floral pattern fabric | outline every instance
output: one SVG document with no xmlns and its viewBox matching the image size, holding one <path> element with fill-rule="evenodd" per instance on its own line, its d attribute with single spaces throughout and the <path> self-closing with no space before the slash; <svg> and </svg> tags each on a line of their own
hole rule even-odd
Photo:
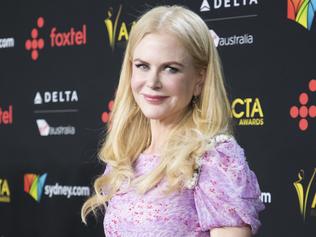
<svg viewBox="0 0 316 237">
<path fill-rule="evenodd" d="M 167 183 L 163 180 L 144 195 L 139 194 L 131 188 L 127 188 L 126 183 L 122 185 L 119 191 L 108 203 L 104 218 L 104 229 L 106 237 L 148 237 L 152 236 L 167 237 L 173 237 L 194 236 L 199 237 L 210 236 L 210 230 L 217 227 L 228 227 L 251 226 L 252 233 L 256 233 L 261 223 L 258 218 L 258 213 L 264 209 L 264 205 L 260 200 L 260 190 L 256 176 L 249 168 L 243 150 L 233 137 L 219 135 L 218 139 L 212 140 L 211 146 L 198 161 L 200 166 L 197 180 L 194 186 L 172 194 L 168 196 L 163 196 L 162 191 Z M 135 175 L 139 176 L 150 172 L 159 162 L 159 155 L 141 154 L 134 165 Z M 104 173 L 110 172 L 108 166 Z"/>
</svg>

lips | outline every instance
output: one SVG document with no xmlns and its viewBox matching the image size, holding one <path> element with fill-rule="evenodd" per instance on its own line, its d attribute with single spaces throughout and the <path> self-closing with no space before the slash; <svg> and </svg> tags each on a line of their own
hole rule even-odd
<svg viewBox="0 0 316 237">
<path fill-rule="evenodd" d="M 165 99 L 169 97 L 167 96 L 151 95 L 146 94 L 142 94 L 146 101 L 154 103 L 159 103 L 163 101 Z"/>
</svg>

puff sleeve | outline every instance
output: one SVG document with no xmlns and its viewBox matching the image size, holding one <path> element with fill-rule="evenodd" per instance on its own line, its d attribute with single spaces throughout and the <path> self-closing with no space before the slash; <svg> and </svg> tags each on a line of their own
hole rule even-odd
<svg viewBox="0 0 316 237">
<path fill-rule="evenodd" d="M 258 218 L 258 213 L 264 209 L 264 205 L 259 198 L 261 193 L 256 176 L 253 171 L 250 170 L 244 154 L 244 151 L 232 136 L 215 143 L 213 147 L 204 154 L 200 161 L 200 170 L 197 183 L 194 188 L 194 200 L 197 211 L 199 224 L 202 230 L 205 231 L 218 227 L 236 227 L 249 225 L 253 234 L 256 233 L 261 224 Z"/>
</svg>

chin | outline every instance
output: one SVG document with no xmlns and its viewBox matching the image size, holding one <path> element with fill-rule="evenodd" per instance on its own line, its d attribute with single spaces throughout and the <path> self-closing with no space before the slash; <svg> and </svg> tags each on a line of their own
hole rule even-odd
<svg viewBox="0 0 316 237">
<path fill-rule="evenodd" d="M 166 118 L 166 114 L 164 113 L 156 113 L 159 111 L 142 111 L 145 117 L 149 119 L 157 120 L 161 120 L 165 118 Z"/>
<path fill-rule="evenodd" d="M 165 117 L 160 115 L 154 114 L 148 114 L 144 113 L 144 116 L 148 119 L 157 120 L 161 120 Z"/>
</svg>

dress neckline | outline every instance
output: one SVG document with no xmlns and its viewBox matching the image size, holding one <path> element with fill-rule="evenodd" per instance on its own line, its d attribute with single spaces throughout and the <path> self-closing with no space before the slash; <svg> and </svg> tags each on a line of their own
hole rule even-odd
<svg viewBox="0 0 316 237">
<path fill-rule="evenodd" d="M 140 153 L 141 156 L 150 157 L 160 157 L 160 155 L 156 153 L 142 153 L 144 152 Z"/>
</svg>

